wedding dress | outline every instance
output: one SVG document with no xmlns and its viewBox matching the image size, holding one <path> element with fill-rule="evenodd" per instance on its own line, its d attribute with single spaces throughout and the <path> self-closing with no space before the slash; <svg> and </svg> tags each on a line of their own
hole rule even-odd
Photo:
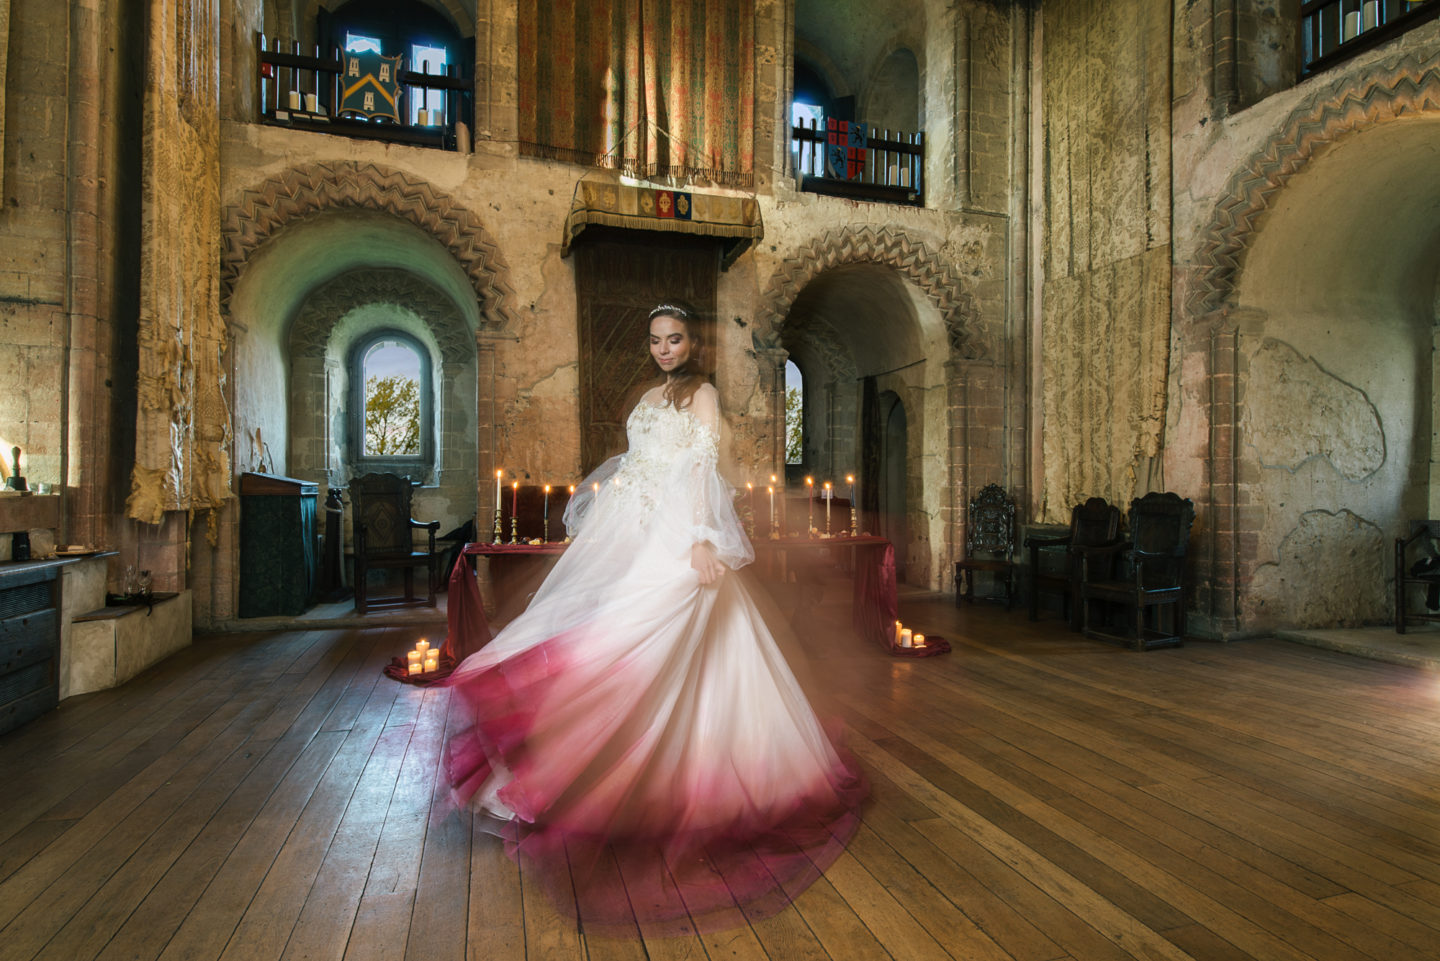
<svg viewBox="0 0 1440 961">
<path fill-rule="evenodd" d="M 749 564 L 754 555 L 733 506 L 731 490 L 716 471 L 718 414 L 713 387 L 705 385 L 685 410 L 641 401 L 627 420 L 629 451 L 599 467 L 572 500 L 564 517 L 572 542 L 523 613 L 458 668 L 450 681 L 470 728 L 448 742 L 447 761 L 455 796 L 492 816 L 524 871 L 537 871 L 554 898 L 587 924 L 705 917 L 738 905 L 753 917 L 782 908 L 834 860 L 857 825 L 857 807 L 867 790 L 857 770 L 832 744 L 790 669 L 754 597 L 732 572 L 705 586 L 690 563 L 692 545 L 706 541 L 731 570 Z"/>
</svg>

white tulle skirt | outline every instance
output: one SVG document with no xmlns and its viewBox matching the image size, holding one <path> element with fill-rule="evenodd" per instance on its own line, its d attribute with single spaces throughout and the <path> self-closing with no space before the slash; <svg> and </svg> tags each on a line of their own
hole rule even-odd
<svg viewBox="0 0 1440 961">
<path fill-rule="evenodd" d="M 599 503 L 582 535 L 560 559 L 525 612 L 458 667 L 450 681 L 468 723 L 448 744 L 449 775 L 457 798 L 492 815 L 511 852 L 544 879 L 558 902 L 591 923 L 688 919 L 698 923 L 738 904 L 754 915 L 783 907 L 834 860 L 855 828 L 866 784 L 818 719 L 782 653 L 775 633 L 741 576 L 733 572 L 704 587 L 689 564 L 689 543 Z"/>
</svg>

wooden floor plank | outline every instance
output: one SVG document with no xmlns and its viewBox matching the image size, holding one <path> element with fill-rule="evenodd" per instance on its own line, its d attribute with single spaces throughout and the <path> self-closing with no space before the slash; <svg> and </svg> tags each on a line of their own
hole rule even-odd
<svg viewBox="0 0 1440 961">
<path fill-rule="evenodd" d="M 1433 803 L 1440 750 L 1440 690 L 1424 672 L 1266 640 L 1134 654 L 996 609 L 905 596 L 901 616 L 949 638 L 955 650 L 939 659 L 896 660 L 848 635 L 848 599 L 832 591 L 804 631 L 817 683 L 829 688 L 850 725 L 850 745 L 875 787 L 858 833 L 828 874 L 769 917 L 735 908 L 695 930 L 644 921 L 620 938 L 579 925 L 509 857 L 476 815 L 454 806 L 443 777 L 443 745 L 455 722 L 447 690 L 402 686 L 379 674 L 384 662 L 414 641 L 409 630 L 325 631 L 203 639 L 124 686 L 80 699 L 0 739 L 0 762 L 16 787 L 0 796 L 0 959 L 271 960 L 281 956 L 426 961 L 833 959 L 963 958 L 967 961 L 1419 961 L 1440 939 L 1440 811 Z M 614 885 L 637 895 L 662 889 L 663 879 L 631 877 L 616 863 Z"/>
</svg>

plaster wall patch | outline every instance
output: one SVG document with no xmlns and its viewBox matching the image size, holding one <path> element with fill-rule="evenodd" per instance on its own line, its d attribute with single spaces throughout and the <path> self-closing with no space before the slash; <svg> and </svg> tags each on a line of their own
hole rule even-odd
<svg viewBox="0 0 1440 961">
<path fill-rule="evenodd" d="M 1243 431 L 1263 467 L 1294 471 L 1312 457 L 1322 457 L 1348 480 L 1361 481 L 1375 473 L 1385 462 L 1386 450 L 1383 428 L 1378 411 L 1364 391 L 1345 382 L 1280 340 L 1265 340 L 1251 359 L 1246 380 Z"/>
</svg>

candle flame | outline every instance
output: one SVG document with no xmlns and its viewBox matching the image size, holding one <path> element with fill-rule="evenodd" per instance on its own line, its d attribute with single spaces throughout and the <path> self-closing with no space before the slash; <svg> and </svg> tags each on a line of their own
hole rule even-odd
<svg viewBox="0 0 1440 961">
<path fill-rule="evenodd" d="M 548 495 L 551 491 L 551 485 L 547 484 L 544 487 L 544 492 Z"/>
<path fill-rule="evenodd" d="M 854 475 L 847 475 L 846 479 L 847 483 L 852 484 L 854 483 Z"/>
<path fill-rule="evenodd" d="M 808 476 L 804 479 L 807 486 L 813 486 L 813 478 Z"/>
<path fill-rule="evenodd" d="M 518 480 L 513 482 L 512 483 L 512 490 L 518 490 Z"/>
<path fill-rule="evenodd" d="M 503 476 L 503 469 L 497 469 L 495 473 L 497 480 Z"/>
</svg>

